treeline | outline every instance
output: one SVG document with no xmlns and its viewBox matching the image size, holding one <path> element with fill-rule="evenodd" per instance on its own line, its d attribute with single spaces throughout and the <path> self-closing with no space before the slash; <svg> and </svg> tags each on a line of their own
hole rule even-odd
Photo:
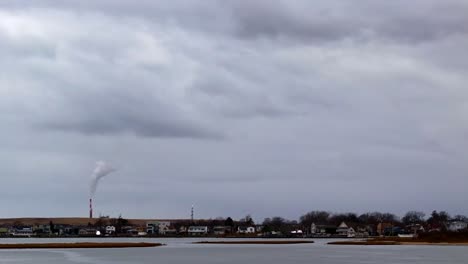
<svg viewBox="0 0 468 264">
<path fill-rule="evenodd" d="M 359 215 L 355 213 L 332 213 L 325 211 L 311 211 L 301 216 L 299 221 L 286 219 L 278 216 L 277 217 L 265 218 L 261 224 L 267 228 L 273 230 L 289 230 L 292 228 L 308 230 L 312 224 L 327 226 L 337 226 L 344 222 L 349 225 L 362 226 L 376 226 L 380 223 L 388 224 L 405 227 L 405 226 L 420 225 L 424 227 L 428 230 L 434 229 L 445 230 L 448 222 L 453 221 L 457 221 L 468 222 L 468 218 L 463 215 L 450 216 L 446 211 L 433 211 L 428 217 L 424 212 L 416 211 L 409 211 L 402 218 L 392 213 L 372 212 L 365 213 Z"/>
<path fill-rule="evenodd" d="M 228 226 L 239 226 L 262 225 L 266 231 L 270 230 L 275 231 L 298 229 L 307 230 L 313 223 L 317 225 L 328 226 L 337 226 L 344 222 L 349 225 L 354 226 L 376 226 L 381 223 L 404 227 L 414 225 L 420 225 L 429 229 L 444 229 L 449 221 L 457 221 L 468 222 L 468 217 L 463 215 L 458 215 L 452 216 L 445 211 L 433 211 L 429 216 L 420 211 L 410 211 L 401 217 L 391 213 L 375 212 L 370 212 L 361 214 L 351 213 L 333 213 L 326 211 L 311 211 L 301 216 L 298 220 L 291 220 L 278 216 L 266 218 L 261 222 L 255 222 L 250 215 L 235 221 L 230 217 L 224 218 L 220 217 L 216 219 L 208 220 L 196 220 L 194 224 L 189 221 L 176 223 L 175 225 L 189 225 L 193 224 L 212 226 L 217 226 L 221 225 Z"/>
</svg>

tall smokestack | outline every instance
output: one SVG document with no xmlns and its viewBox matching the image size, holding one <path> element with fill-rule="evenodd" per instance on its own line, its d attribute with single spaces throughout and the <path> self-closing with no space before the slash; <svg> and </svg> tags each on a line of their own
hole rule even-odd
<svg viewBox="0 0 468 264">
<path fill-rule="evenodd" d="M 89 201 L 89 218 L 92 219 L 93 217 L 93 213 L 92 202 L 92 198 L 90 198 Z"/>
</svg>

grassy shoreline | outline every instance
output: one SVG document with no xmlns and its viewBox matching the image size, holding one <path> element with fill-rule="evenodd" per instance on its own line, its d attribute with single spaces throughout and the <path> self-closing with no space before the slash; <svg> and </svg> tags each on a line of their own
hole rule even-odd
<svg viewBox="0 0 468 264">
<path fill-rule="evenodd" d="M 32 243 L 10 244 L 0 244 L 0 249 L 59 249 L 82 248 L 117 248 L 150 247 L 155 247 L 162 246 L 165 244 L 157 243 L 145 243 L 147 242 L 137 243 L 119 242 L 111 243 L 105 242 L 107 243 L 83 242 L 79 242 L 77 243 Z"/>
<path fill-rule="evenodd" d="M 293 244 L 311 244 L 315 241 L 299 240 L 252 240 L 248 240 L 244 241 L 207 241 L 193 242 L 193 244 L 259 244 L 272 245 Z"/>
<path fill-rule="evenodd" d="M 341 241 L 337 241 L 326 243 L 329 245 L 358 245 L 371 246 L 376 245 L 380 246 L 391 245 L 425 245 L 448 246 L 468 246 L 468 241 L 462 241 L 458 240 L 450 241 L 442 241 L 423 239 L 410 239 L 388 238 L 383 239 L 373 239 L 361 240 Z"/>
</svg>

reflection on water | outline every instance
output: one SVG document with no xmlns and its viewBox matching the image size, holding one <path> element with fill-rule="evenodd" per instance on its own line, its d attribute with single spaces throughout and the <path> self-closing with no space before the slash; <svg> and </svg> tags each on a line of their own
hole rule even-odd
<svg viewBox="0 0 468 264">
<path fill-rule="evenodd" d="M 30 250 L 0 250 L 0 263 L 28 263 L 47 264 L 70 263 L 161 263 L 185 264 L 190 263 L 196 264 L 215 263 L 255 263 L 259 264 L 274 263 L 321 263 L 325 264 L 342 263 L 455 263 L 468 263 L 468 248 L 453 246 L 337 246 L 325 245 L 330 240 L 315 240 L 316 244 L 276 245 L 196 245 L 190 242 L 198 241 L 207 239 L 182 238 L 184 239 L 39 239 L 0 239 L 0 243 L 26 243 L 96 241 L 142 241 L 161 242 L 168 245 L 164 247 L 149 248 L 102 249 Z"/>
</svg>

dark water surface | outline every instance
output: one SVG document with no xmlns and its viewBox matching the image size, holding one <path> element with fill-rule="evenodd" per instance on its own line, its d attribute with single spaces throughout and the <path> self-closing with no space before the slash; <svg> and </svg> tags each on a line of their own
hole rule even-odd
<svg viewBox="0 0 468 264">
<path fill-rule="evenodd" d="M 447 263 L 468 264 L 468 247 L 460 246 L 347 246 L 325 245 L 330 240 L 315 240 L 316 244 L 276 245 L 202 245 L 190 244 L 194 241 L 199 241 L 205 239 L 182 239 L 0 239 L 0 243 L 25 243 L 103 241 L 163 242 L 168 246 L 152 248 L 96 249 L 85 249 L 43 250 L 39 249 L 29 250 L 0 250 L 0 263 L 28 263 L 47 264 L 70 263 L 138 263 L 195 264 L 226 263 L 232 264 L 249 263 L 263 264 L 282 263 L 315 263 L 320 264 L 349 263 L 384 263 L 388 264 L 405 263 Z"/>
</svg>

